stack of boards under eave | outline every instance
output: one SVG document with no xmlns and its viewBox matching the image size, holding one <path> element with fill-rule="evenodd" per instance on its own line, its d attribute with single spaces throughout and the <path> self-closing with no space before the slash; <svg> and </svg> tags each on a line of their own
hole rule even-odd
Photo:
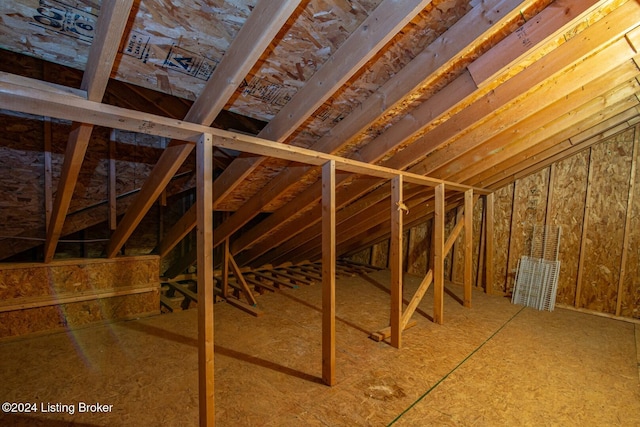
<svg viewBox="0 0 640 427">
<path fill-rule="evenodd" d="M 553 311 L 555 304 L 560 266 L 558 256 L 561 233 L 561 227 L 541 226 L 534 226 L 532 238 L 530 255 L 521 257 L 518 263 L 515 285 L 512 296 L 512 303 L 543 310 Z"/>
</svg>

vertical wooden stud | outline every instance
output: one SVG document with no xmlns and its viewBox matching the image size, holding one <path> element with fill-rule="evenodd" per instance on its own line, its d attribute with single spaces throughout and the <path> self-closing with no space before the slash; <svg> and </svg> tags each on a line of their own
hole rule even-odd
<svg viewBox="0 0 640 427">
<path fill-rule="evenodd" d="M 483 205 L 481 213 L 479 239 L 479 248 L 477 266 L 476 285 L 475 283 L 476 288 L 481 289 L 486 281 L 484 264 L 485 266 L 486 236 L 486 197 L 483 197 L 482 200 Z"/>
<path fill-rule="evenodd" d="M 460 278 L 460 272 L 461 268 L 460 263 L 465 261 L 460 259 L 460 257 L 465 255 L 464 241 L 462 238 L 460 242 L 456 239 L 451 250 L 451 259 L 450 266 L 451 270 L 449 275 L 451 283 L 458 284 L 464 284 L 464 263 L 462 266 L 462 278 Z M 456 215 L 454 228 L 450 231 L 452 232 L 458 224 L 465 224 L 466 212 L 463 207 L 456 207 Z M 462 255 L 460 253 L 462 250 Z"/>
<path fill-rule="evenodd" d="M 402 325 L 401 327 L 403 286 L 402 279 L 403 247 L 403 210 L 401 209 L 403 196 L 403 180 L 401 174 L 391 180 L 391 238 L 390 245 L 391 293 L 390 328 L 391 326 L 391 345 L 396 348 L 400 348 L 402 343 Z"/>
<path fill-rule="evenodd" d="M 434 323 L 443 324 L 444 298 L 444 259 L 445 229 L 445 187 L 443 183 L 435 187 L 434 232 Z"/>
<path fill-rule="evenodd" d="M 335 186 L 336 182 L 335 173 L 336 168 L 335 161 L 331 160 L 323 166 L 322 175 L 322 377 L 325 384 L 334 385 L 336 381 L 335 374 L 335 283 L 336 261 L 336 218 L 335 209 L 336 205 L 335 194 Z"/>
<path fill-rule="evenodd" d="M 547 201 L 545 213 L 545 219 L 544 224 L 551 227 L 551 210 L 553 199 L 553 190 L 555 182 L 556 168 L 556 164 L 552 163 L 549 168 L 549 174 L 547 196 Z"/>
<path fill-rule="evenodd" d="M 115 148 L 116 144 L 116 130 L 112 128 L 110 135 L 109 147 L 108 174 L 108 198 L 109 196 L 108 209 L 109 213 L 108 220 L 110 230 L 114 231 L 117 227 L 117 224 L 116 177 Z"/>
<path fill-rule="evenodd" d="M 619 282 L 618 286 L 616 306 L 616 316 L 620 316 L 622 307 L 622 294 L 625 276 L 626 262 L 629 245 L 629 236 L 631 232 L 631 215 L 633 208 L 633 201 L 635 189 L 635 185 L 636 171 L 638 163 L 638 155 L 640 135 L 640 124 L 635 127 L 632 160 L 630 175 L 630 182 L 624 232 Z"/>
<path fill-rule="evenodd" d="M 486 196 L 486 221 L 485 226 L 486 230 L 485 235 L 486 242 L 485 243 L 486 252 L 485 267 L 485 291 L 488 295 L 493 293 L 494 277 L 494 240 L 495 202 L 494 204 L 495 199 L 494 192 Z"/>
<path fill-rule="evenodd" d="M 514 247 L 516 239 L 514 238 L 513 233 L 515 228 L 514 224 L 516 221 L 515 208 L 516 210 L 516 193 L 519 182 L 517 179 L 513 184 L 513 191 L 512 196 L 510 217 L 508 249 L 507 256 L 507 266 L 502 289 L 505 294 L 508 294 L 510 290 L 510 285 L 511 271 L 514 270 L 514 261 L 517 266 L 517 260 L 512 261 L 512 256 L 514 253 Z"/>
<path fill-rule="evenodd" d="M 197 195 L 196 199 L 197 209 L 197 261 L 198 273 L 197 277 L 198 311 L 198 357 L 199 379 L 199 414 L 200 426 L 213 426 L 215 422 L 214 403 L 214 293 L 213 258 L 213 214 L 212 210 L 213 200 L 213 149 L 212 136 L 204 133 L 197 145 Z"/>
<path fill-rule="evenodd" d="M 471 188 L 465 192 L 464 201 L 465 199 L 464 216 L 465 237 L 464 242 L 464 294 L 463 305 L 466 307 L 471 307 L 472 289 L 472 281 L 473 241 L 473 190 Z"/>
<path fill-rule="evenodd" d="M 586 241 L 588 226 L 591 201 L 591 185 L 593 176 L 592 155 L 592 149 L 589 149 L 588 163 L 589 161 L 586 193 L 585 198 L 585 206 L 582 227 L 581 239 L 578 265 L 578 269 L 574 307 L 579 308 L 580 304 L 581 290 L 583 278 Z"/>
<path fill-rule="evenodd" d="M 230 245 L 229 238 L 226 238 L 224 244 L 224 251 L 222 267 L 222 295 L 224 298 L 228 298 L 229 284 L 229 270 L 230 256 L 231 258 L 230 251 Z"/>
</svg>

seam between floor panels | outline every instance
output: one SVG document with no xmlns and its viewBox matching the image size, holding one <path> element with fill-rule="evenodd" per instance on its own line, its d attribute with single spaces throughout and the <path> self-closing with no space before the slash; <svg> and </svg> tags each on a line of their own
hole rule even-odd
<svg viewBox="0 0 640 427">
<path fill-rule="evenodd" d="M 424 393 L 417 399 L 408 407 L 393 419 L 388 425 L 389 426 L 393 425 L 411 409 L 416 405 L 428 395 L 441 383 L 445 380 L 469 359 L 477 352 L 495 336 L 526 308 L 524 306 L 518 311 L 497 330 L 489 337 L 475 349 L 469 354 L 458 364 Z"/>
<path fill-rule="evenodd" d="M 636 352 L 636 363 L 638 371 L 638 378 L 640 382 L 640 349 L 638 346 L 638 341 L 639 343 L 638 336 L 638 330 L 640 329 L 640 325 L 636 324 L 634 326 L 634 337 Z"/>
</svg>

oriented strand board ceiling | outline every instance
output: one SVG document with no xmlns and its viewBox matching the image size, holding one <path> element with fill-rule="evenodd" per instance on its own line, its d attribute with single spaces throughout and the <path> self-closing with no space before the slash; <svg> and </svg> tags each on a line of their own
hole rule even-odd
<svg viewBox="0 0 640 427">
<path fill-rule="evenodd" d="M 86 71 L 84 84 L 105 73 L 113 79 L 185 100 L 191 106 L 184 121 L 210 125 L 223 110 L 267 122 L 258 137 L 478 187 L 495 189 L 591 144 L 604 135 L 638 122 L 638 63 L 640 8 L 639 0 L 532 0 L 444 1 L 392 0 L 225 1 L 139 0 L 119 18 L 117 9 L 130 7 L 122 0 L 110 18 L 103 15 L 100 1 L 18 0 L 0 4 L 0 48 Z M 216 231 L 217 242 L 232 238 L 232 251 L 243 265 L 312 258 L 319 256 L 319 174 L 316 168 L 253 156 L 241 156 L 220 167 L 226 167 L 216 181 L 215 209 L 234 212 Z M 388 189 L 381 180 L 357 177 L 339 177 L 339 245 L 342 253 L 365 247 L 378 237 L 388 218 Z M 407 200 L 411 221 L 419 221 L 429 214 L 433 192 L 415 190 Z M 193 226 L 195 217 L 186 215 L 160 246 L 160 251 L 168 251 L 180 237 L 180 231 Z M 4 75 L 0 108 L 11 110 L 17 87 Z M 174 174 L 178 167 L 159 162 L 148 186 L 158 186 L 159 176 Z M 122 36 L 99 36 L 95 30 L 102 21 L 115 28 L 123 20 Z M 97 61 L 97 45 L 117 51 L 112 63 Z M 122 230 L 109 245 L 110 250 L 126 241 L 128 230 Z M 135 218 L 147 208 L 143 202 L 131 205 L 129 217 Z M 253 219 L 264 212 L 270 213 L 259 221 Z M 125 228 L 136 228 L 132 219 Z M 452 204 L 460 194 L 451 193 Z"/>
</svg>

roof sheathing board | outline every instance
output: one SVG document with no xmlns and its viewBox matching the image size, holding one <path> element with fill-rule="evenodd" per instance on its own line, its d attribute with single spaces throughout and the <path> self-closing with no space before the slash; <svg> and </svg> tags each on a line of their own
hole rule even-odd
<svg viewBox="0 0 640 427">
<path fill-rule="evenodd" d="M 471 9 L 469 3 L 452 0 L 443 0 L 433 2 L 396 36 L 387 45 L 383 51 L 362 68 L 339 92 L 335 94 L 320 108 L 309 119 L 299 130 L 290 137 L 287 143 L 307 148 L 324 135 L 339 121 L 360 105 L 442 33 Z M 235 210 L 241 202 L 260 190 L 275 173 L 277 167 L 285 167 L 284 162 L 269 161 L 244 181 L 241 190 L 235 192 L 218 206 L 222 210 Z M 286 194 L 275 200 L 266 207 L 266 211 L 276 210 L 317 179 L 315 174 L 311 174 L 297 184 Z M 346 155 L 356 150 L 358 146 L 352 144 L 340 151 L 340 155 Z M 370 129 L 365 136 L 371 131 L 377 136 L 379 131 Z"/>
<path fill-rule="evenodd" d="M 134 7 L 135 17 L 131 17 L 119 52 L 114 75 L 116 79 L 191 100 L 196 98 L 256 4 L 256 0 L 171 0 L 142 0 Z M 281 38 L 277 39 L 266 53 L 259 65 L 244 81 L 235 98 L 227 107 L 231 111 L 268 121 L 296 91 L 360 24 L 381 1 L 311 0 L 303 3 L 305 8 L 293 16 Z M 17 0 L 0 4 L 0 47 L 78 69 L 84 69 L 100 8 L 100 2 L 88 0 Z"/>
</svg>

